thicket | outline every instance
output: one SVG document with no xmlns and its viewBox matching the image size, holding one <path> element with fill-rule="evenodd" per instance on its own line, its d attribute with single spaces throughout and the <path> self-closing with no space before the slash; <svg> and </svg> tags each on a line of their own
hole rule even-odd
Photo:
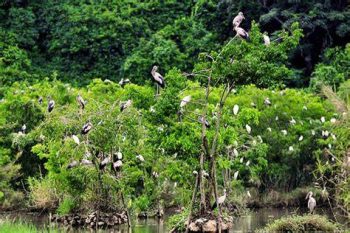
<svg viewBox="0 0 350 233">
<path fill-rule="evenodd" d="M 209 59 L 204 52 L 218 59 L 213 75 L 215 83 L 208 107 L 209 123 L 215 123 L 219 94 L 223 87 L 220 77 L 235 80 L 234 92 L 228 99 L 223 111 L 218 150 L 219 192 L 225 187 L 232 191 L 252 188 L 260 192 L 278 190 L 288 192 L 298 187 L 310 185 L 317 179 L 318 188 L 332 194 L 337 205 L 349 212 L 349 124 L 348 120 L 350 52 L 349 48 L 350 14 L 346 1 L 320 3 L 316 1 L 183 1 L 150 1 L 140 2 L 131 0 L 102 2 L 86 1 L 37 1 L 1 1 L 0 7 L 0 203 L 2 208 L 17 207 L 26 195 L 30 207 L 56 209 L 61 213 L 93 208 L 108 209 L 122 208 L 120 196 L 125 195 L 127 206 L 141 212 L 154 207 L 160 201 L 167 205 L 187 205 L 191 197 L 190 190 L 196 181 L 191 171 L 198 170 L 201 144 L 201 125 L 199 117 L 206 81 L 196 73 L 209 67 Z M 242 26 L 249 30 L 251 38 L 246 42 L 234 37 L 231 22 L 239 10 L 247 16 Z M 156 99 L 155 89 L 151 82 L 150 70 L 157 63 L 168 85 Z M 114 157 L 117 152 L 123 153 L 123 168 L 118 174 L 109 166 L 102 171 L 97 165 L 104 157 Z M 180 103 L 183 97 L 192 95 L 192 100 L 186 107 L 185 118 L 179 122 Z M 94 166 L 78 166 L 68 170 L 69 163 L 93 157 Z M 94 126 L 88 136 L 80 134 L 81 129 L 89 121 Z M 270 46 L 263 45 L 262 34 L 265 30 L 270 34 L 272 42 Z M 82 112 L 76 102 L 78 93 L 88 102 Z M 54 99 L 57 105 L 51 113 L 47 112 L 48 97 Z M 130 99 L 133 104 L 121 113 L 119 104 Z M 129 78 L 132 84 L 121 87 L 117 82 L 122 78 Z M 208 137 L 213 137 L 215 128 L 208 128 Z M 73 134 L 79 138 L 79 145 L 72 139 Z M 235 105 L 239 107 L 238 114 L 232 113 Z M 136 155 L 143 155 L 145 162 L 140 161 Z M 268 97 L 271 105 L 263 104 Z M 248 134 L 246 124 L 252 129 Z"/>
</svg>

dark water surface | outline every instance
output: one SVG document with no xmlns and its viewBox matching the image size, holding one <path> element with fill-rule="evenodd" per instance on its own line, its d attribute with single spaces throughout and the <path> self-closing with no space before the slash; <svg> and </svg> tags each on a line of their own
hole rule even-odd
<svg viewBox="0 0 350 233">
<path fill-rule="evenodd" d="M 252 210 L 245 215 L 237 218 L 235 217 L 233 229 L 229 232 L 234 233 L 241 233 L 252 232 L 257 229 L 265 226 L 269 222 L 284 216 L 288 216 L 296 213 L 299 214 L 305 213 L 305 210 L 293 209 L 271 208 L 264 208 L 262 209 Z M 126 233 L 130 232 L 135 233 L 163 233 L 170 232 L 166 225 L 166 221 L 155 219 L 150 218 L 148 219 L 137 219 L 133 221 L 131 231 L 128 230 L 126 226 L 119 226 L 113 229 L 100 230 L 96 231 L 92 230 L 88 228 L 78 229 L 66 228 L 61 226 L 57 228 L 63 232 L 67 232 L 82 233 L 88 232 L 113 233 L 111 232 L 120 233 Z M 0 221 L 5 219 L 12 220 L 18 220 L 27 222 L 32 223 L 40 229 L 45 230 L 50 224 L 47 216 L 39 216 L 36 214 L 24 214 L 8 213 L 6 214 L 0 214 Z M 317 214 L 324 214 L 328 215 L 327 210 L 318 209 Z"/>
</svg>

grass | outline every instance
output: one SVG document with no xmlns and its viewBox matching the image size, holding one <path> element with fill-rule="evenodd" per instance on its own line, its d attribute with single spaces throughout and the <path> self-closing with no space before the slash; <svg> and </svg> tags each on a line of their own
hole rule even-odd
<svg viewBox="0 0 350 233">
<path fill-rule="evenodd" d="M 39 229 L 34 225 L 33 224 L 20 221 L 12 222 L 8 220 L 1 220 L 0 218 L 0 232 L 3 233 L 31 233 L 46 232 L 55 233 L 60 231 L 51 228 L 41 229 Z"/>
<path fill-rule="evenodd" d="M 259 233 L 288 232 L 340 232 L 340 228 L 338 224 L 334 223 L 329 220 L 324 216 L 316 215 L 306 215 L 300 216 L 294 215 L 296 216 L 292 216 L 284 217 L 280 219 L 276 220 L 269 224 L 264 228 L 255 232 Z"/>
</svg>

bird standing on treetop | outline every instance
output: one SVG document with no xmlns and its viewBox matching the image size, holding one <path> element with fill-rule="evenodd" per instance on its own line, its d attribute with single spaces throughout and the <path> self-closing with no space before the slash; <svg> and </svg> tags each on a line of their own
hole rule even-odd
<svg viewBox="0 0 350 233">
<path fill-rule="evenodd" d="M 239 26 L 243 20 L 244 18 L 245 20 L 245 18 L 242 12 L 239 12 L 237 16 L 233 19 L 232 23 L 234 28 Z"/>
<path fill-rule="evenodd" d="M 242 28 L 237 26 L 237 27 L 234 28 L 234 30 L 235 30 L 237 34 L 235 35 L 241 37 L 243 39 L 249 39 L 249 35 L 248 32 L 247 32 Z"/>
<path fill-rule="evenodd" d="M 163 76 L 157 72 L 158 68 L 158 66 L 153 66 L 151 73 L 153 77 L 153 80 L 156 82 L 157 86 L 157 96 L 159 93 L 159 86 L 163 88 L 165 88 L 165 82 Z"/>
<path fill-rule="evenodd" d="M 81 96 L 82 95 L 78 94 L 77 99 L 78 104 L 80 105 L 81 109 L 84 109 L 85 107 L 86 102 L 84 100 Z"/>
<path fill-rule="evenodd" d="M 180 108 L 183 108 L 187 103 L 191 101 L 191 96 L 185 96 L 182 100 L 180 104 Z"/>
<path fill-rule="evenodd" d="M 313 193 L 311 190 L 307 195 L 305 199 L 308 199 L 308 208 L 311 214 L 312 214 L 316 206 L 316 202 L 315 198 L 312 197 Z"/>
<path fill-rule="evenodd" d="M 119 82 L 119 84 L 123 89 L 125 85 L 131 82 L 130 81 L 129 79 L 124 79 L 122 78 Z"/>
<path fill-rule="evenodd" d="M 270 39 L 268 35 L 266 34 L 268 33 L 264 33 L 263 36 L 265 46 L 269 46 L 271 42 L 270 43 Z"/>
<path fill-rule="evenodd" d="M 217 202 L 214 203 L 212 207 L 212 211 L 213 210 L 219 205 L 222 205 L 224 202 L 226 198 L 227 193 L 226 195 L 226 189 L 222 190 L 224 191 L 224 195 L 219 197 L 217 201 Z"/>
</svg>

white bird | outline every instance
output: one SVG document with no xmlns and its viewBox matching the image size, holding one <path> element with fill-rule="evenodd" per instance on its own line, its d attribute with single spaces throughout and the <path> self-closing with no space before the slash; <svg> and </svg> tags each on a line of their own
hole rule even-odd
<svg viewBox="0 0 350 233">
<path fill-rule="evenodd" d="M 291 121 L 290 119 L 290 124 L 293 125 L 297 124 L 296 123 L 296 120 L 292 117 Z"/>
<path fill-rule="evenodd" d="M 238 150 L 235 148 L 234 147 L 233 152 L 233 153 L 236 158 L 239 154 Z"/>
<path fill-rule="evenodd" d="M 287 135 L 287 130 L 281 130 L 281 131 L 283 135 Z"/>
<path fill-rule="evenodd" d="M 244 158 L 243 157 L 240 159 L 240 163 L 243 163 Z"/>
<path fill-rule="evenodd" d="M 239 26 L 241 23 L 245 18 L 242 12 L 239 12 L 237 16 L 236 15 L 232 22 L 234 28 Z"/>
<path fill-rule="evenodd" d="M 198 172 L 196 171 L 191 172 L 193 173 L 193 175 L 197 176 L 198 174 Z"/>
<path fill-rule="evenodd" d="M 322 129 L 322 136 L 326 138 L 329 136 L 329 131 L 325 130 L 327 131 L 323 131 Z"/>
<path fill-rule="evenodd" d="M 336 124 L 336 119 L 335 118 L 331 118 L 330 121 L 330 122 L 334 124 L 335 122 Z"/>
<path fill-rule="evenodd" d="M 251 107 L 255 108 L 256 106 L 257 105 L 253 102 L 251 102 Z"/>
<path fill-rule="evenodd" d="M 185 96 L 182 100 L 180 104 L 180 108 L 183 108 L 187 103 L 191 101 L 191 96 L 189 95 L 190 96 Z"/>
<path fill-rule="evenodd" d="M 270 132 L 272 132 L 272 129 L 269 127 L 266 129 Z"/>
<path fill-rule="evenodd" d="M 209 177 L 209 175 L 204 169 L 202 172 L 203 177 Z"/>
<path fill-rule="evenodd" d="M 302 141 L 303 140 L 303 136 L 302 134 L 299 138 L 299 141 Z"/>
<path fill-rule="evenodd" d="M 111 158 L 112 157 L 108 156 L 102 160 L 99 166 L 100 170 L 103 170 L 107 165 L 107 164 L 111 162 Z"/>
<path fill-rule="evenodd" d="M 269 97 L 268 97 L 264 99 L 264 103 L 266 106 L 270 106 L 271 105 L 271 101 L 270 101 Z"/>
<path fill-rule="evenodd" d="M 239 106 L 238 105 L 234 105 L 233 110 L 233 114 L 236 115 L 237 115 L 239 110 Z"/>
<path fill-rule="evenodd" d="M 248 134 L 250 134 L 252 129 L 251 128 L 247 123 L 245 126 L 245 127 Z"/>
<path fill-rule="evenodd" d="M 305 199 L 308 199 L 308 208 L 311 214 L 313 213 L 316 206 L 316 202 L 315 198 L 312 197 L 313 193 L 311 190 L 307 195 Z"/>
<path fill-rule="evenodd" d="M 248 189 L 247 194 L 248 198 L 251 198 L 251 195 Z"/>
<path fill-rule="evenodd" d="M 331 135 L 334 141 L 335 139 L 336 141 L 336 135 L 332 134 Z"/>
<path fill-rule="evenodd" d="M 249 34 L 242 28 L 237 26 L 233 29 L 235 30 L 237 34 L 235 34 L 243 39 L 247 39 L 249 38 Z"/>
<path fill-rule="evenodd" d="M 218 197 L 218 198 L 217 202 L 214 203 L 212 207 L 212 211 L 213 210 L 219 205 L 223 204 L 226 198 L 227 193 L 226 195 L 226 189 L 223 190 L 224 192 L 223 196 Z"/>
<path fill-rule="evenodd" d="M 158 66 L 153 66 L 151 73 L 153 77 L 153 80 L 156 82 L 157 86 L 157 96 L 159 93 L 159 86 L 163 88 L 165 87 L 165 82 L 163 76 L 157 72 L 158 68 Z"/>
<path fill-rule="evenodd" d="M 117 161 L 113 163 L 113 168 L 117 170 L 121 168 L 123 164 L 121 160 L 117 160 Z"/>
<path fill-rule="evenodd" d="M 250 161 L 249 159 L 246 163 L 246 166 L 249 166 L 250 165 Z"/>
<path fill-rule="evenodd" d="M 140 154 L 135 157 L 140 161 L 143 162 L 145 161 L 143 156 Z"/>
<path fill-rule="evenodd" d="M 316 134 L 315 130 L 312 130 L 311 132 L 313 136 Z"/>
<path fill-rule="evenodd" d="M 55 101 L 51 99 L 48 104 L 48 109 L 47 107 L 48 112 L 50 112 L 54 109 L 55 103 Z"/>
<path fill-rule="evenodd" d="M 294 150 L 293 146 L 289 146 L 289 151 L 294 151 Z"/>
<path fill-rule="evenodd" d="M 125 85 L 131 82 L 130 81 L 129 79 L 124 79 L 122 78 L 119 82 L 119 84 L 123 89 Z"/>
<path fill-rule="evenodd" d="M 84 109 L 86 104 L 86 103 L 80 94 L 78 94 L 77 99 L 78 104 L 80 105 L 81 109 Z"/>
<path fill-rule="evenodd" d="M 132 100 L 128 100 L 125 102 L 120 104 L 120 111 L 122 112 L 126 109 L 131 106 L 132 102 Z"/>
<path fill-rule="evenodd" d="M 77 145 L 81 144 L 80 143 L 80 140 L 79 139 L 76 135 L 72 135 L 72 138 Z"/>
<path fill-rule="evenodd" d="M 155 171 L 152 172 L 153 177 L 158 178 L 159 176 L 159 174 Z"/>
<path fill-rule="evenodd" d="M 93 126 L 92 123 L 89 122 L 85 124 L 82 128 L 81 132 L 82 134 L 86 134 L 91 130 Z"/>
<path fill-rule="evenodd" d="M 303 110 L 307 110 L 308 109 L 307 106 L 304 105 L 303 108 Z"/>
<path fill-rule="evenodd" d="M 118 160 L 122 160 L 123 156 L 121 152 L 119 150 L 116 154 Z"/>
<path fill-rule="evenodd" d="M 326 122 L 325 121 L 325 117 L 323 115 L 320 120 L 321 120 L 322 123 Z"/>
<path fill-rule="evenodd" d="M 270 38 L 267 34 L 263 34 L 264 44 L 265 46 L 269 46 L 271 42 L 270 43 Z"/>
<path fill-rule="evenodd" d="M 259 139 L 260 143 L 263 143 L 263 140 L 261 136 L 259 135 L 256 137 Z"/>
<path fill-rule="evenodd" d="M 24 134 L 26 130 L 27 126 L 26 128 L 26 124 L 23 124 L 21 128 L 21 129 L 23 133 Z"/>
<path fill-rule="evenodd" d="M 277 117 L 276 115 L 275 120 L 278 121 L 279 119 L 278 115 Z"/>
<path fill-rule="evenodd" d="M 236 171 L 234 174 L 234 180 L 237 180 L 239 172 L 240 171 Z"/>
</svg>

